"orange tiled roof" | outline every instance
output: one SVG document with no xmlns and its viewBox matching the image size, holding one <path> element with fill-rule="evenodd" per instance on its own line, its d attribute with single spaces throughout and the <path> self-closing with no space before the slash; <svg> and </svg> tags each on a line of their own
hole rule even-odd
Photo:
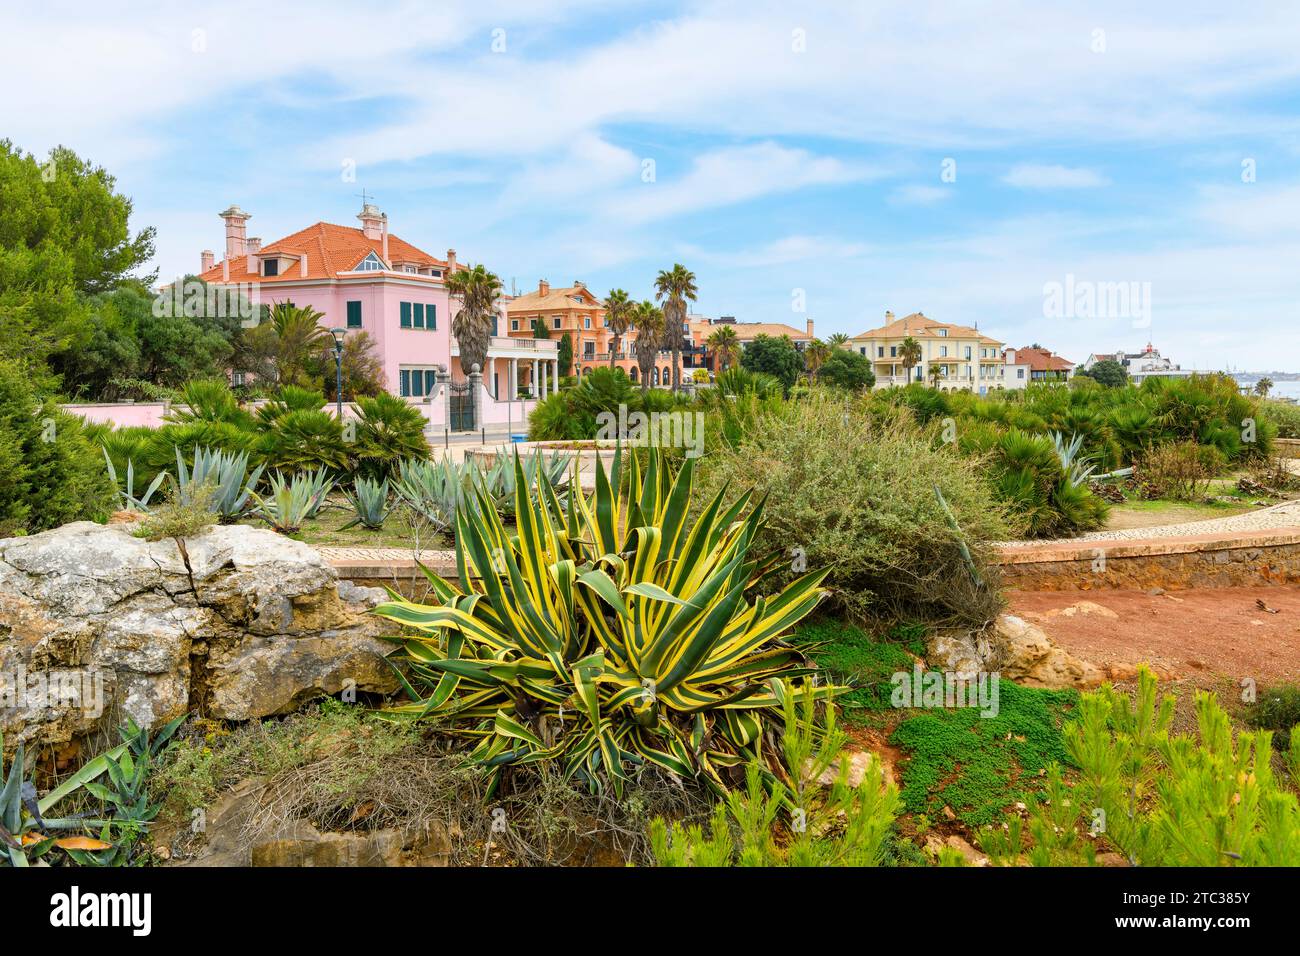
<svg viewBox="0 0 1300 956">
<path fill-rule="evenodd" d="M 352 228 L 319 221 L 307 228 L 262 247 L 254 254 L 256 270 L 256 259 L 277 252 L 293 257 L 307 256 L 308 273 L 304 278 L 297 263 L 284 268 L 280 275 L 269 277 L 248 269 L 246 255 L 230 259 L 229 282 L 291 283 L 305 279 L 336 278 L 340 272 L 352 271 L 371 251 L 383 261 L 383 239 L 368 239 L 360 228 Z M 446 269 L 447 263 L 428 254 L 390 233 L 388 237 L 389 265 L 399 262 Z M 199 277 L 210 282 L 223 282 L 223 265 L 220 261 Z M 422 278 L 411 274 L 411 278 Z"/>
<path fill-rule="evenodd" d="M 743 342 L 751 341 L 761 335 L 775 337 L 788 336 L 793 340 L 811 340 L 806 330 L 800 330 L 783 323 L 749 322 L 718 322 L 710 323 L 706 321 L 700 330 L 706 337 L 721 328 L 731 328 L 735 330 L 737 340 Z M 692 332 L 696 332 L 696 326 L 692 324 Z"/>
<path fill-rule="evenodd" d="M 552 287 L 544 294 L 537 290 L 518 295 L 507 305 L 507 311 L 517 313 L 536 311 L 601 308 L 601 299 L 584 286 L 575 285 L 568 287 Z M 581 304 L 573 300 L 576 295 L 588 300 Z"/>
<path fill-rule="evenodd" d="M 936 321 L 917 312 L 895 320 L 883 326 L 855 335 L 853 339 L 904 338 L 910 336 L 917 338 L 938 338 L 937 330 L 947 330 L 947 338 L 975 338 L 984 344 L 1001 345 L 1001 341 L 985 335 L 973 328 Z"/>
<path fill-rule="evenodd" d="M 1074 363 L 1043 348 L 1028 347 L 1014 350 L 1016 358 L 1014 364 L 1028 364 L 1031 371 L 1068 371 L 1074 367 Z"/>
</svg>

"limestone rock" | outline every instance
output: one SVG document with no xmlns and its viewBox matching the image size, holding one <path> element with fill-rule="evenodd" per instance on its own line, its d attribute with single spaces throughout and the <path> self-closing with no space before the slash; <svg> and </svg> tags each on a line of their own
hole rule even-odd
<svg viewBox="0 0 1300 956">
<path fill-rule="evenodd" d="M 263 781 L 253 777 L 238 784 L 206 813 L 203 823 L 204 846 L 195 856 L 178 865 L 189 866 L 329 867 L 340 866 L 449 866 L 452 837 L 445 827 L 436 823 L 420 829 L 397 827 L 339 832 L 321 831 L 307 820 L 288 819 L 268 828 L 256 829 L 252 824 L 267 791 Z"/>
<path fill-rule="evenodd" d="M 1090 687 L 1099 685 L 1104 679 L 1101 671 L 1094 665 L 1076 658 L 1057 646 L 1041 629 L 1013 615 L 1001 614 L 995 623 L 995 641 L 1001 648 L 1003 659 L 1001 675 L 1025 686 L 1052 689 Z"/>
<path fill-rule="evenodd" d="M 932 665 L 968 678 L 980 673 L 997 672 L 1003 677 L 1027 686 L 1049 689 L 1094 687 L 1103 682 L 1105 675 L 1093 664 L 1076 658 L 1057 646 L 1045 632 L 1017 616 L 1004 613 L 988 628 L 980 632 L 934 632 L 928 639 L 927 657 Z"/>
<path fill-rule="evenodd" d="M 101 525 L 80 521 L 35 536 L 0 540 L 0 730 L 10 751 L 20 743 L 61 743 L 119 722 L 125 715 L 152 727 L 189 710 L 213 718 L 246 719 L 285 712 L 313 697 L 348 689 L 385 693 L 397 689 L 396 676 L 383 659 L 393 646 L 379 639 L 396 626 L 367 612 L 385 595 L 349 584 L 340 588 L 336 574 L 312 547 L 260 528 L 218 525 L 185 542 L 183 550 L 173 541 L 147 542 L 130 534 L 130 524 Z"/>
</svg>

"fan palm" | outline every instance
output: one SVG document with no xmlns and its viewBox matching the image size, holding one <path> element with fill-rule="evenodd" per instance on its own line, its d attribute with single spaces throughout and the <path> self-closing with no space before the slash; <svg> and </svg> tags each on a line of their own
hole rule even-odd
<svg viewBox="0 0 1300 956">
<path fill-rule="evenodd" d="M 714 330 L 706 341 L 706 346 L 716 355 L 719 373 L 731 367 L 739 350 L 738 338 L 734 328 L 729 325 L 722 325 Z"/>
<path fill-rule="evenodd" d="M 452 320 L 451 329 L 459 347 L 459 357 L 462 370 L 467 375 L 477 367 L 480 372 L 485 371 L 490 343 L 495 305 L 501 289 L 500 278 L 480 264 L 450 273 L 445 282 L 450 294 L 460 299 L 462 305 Z"/>
<path fill-rule="evenodd" d="M 814 380 L 817 371 L 831 353 L 831 346 L 819 339 L 813 339 L 806 347 L 804 352 L 805 364 L 810 383 Z"/>
<path fill-rule="evenodd" d="M 646 299 L 636 306 L 633 316 L 637 334 L 633 347 L 640 372 L 642 393 L 647 393 L 650 382 L 650 375 L 663 340 L 665 327 L 665 312 Z"/>
<path fill-rule="evenodd" d="M 904 365 L 907 381 L 911 382 L 911 371 L 922 359 L 922 346 L 913 336 L 907 336 L 899 346 L 898 355 Z"/>
<path fill-rule="evenodd" d="M 330 342 L 330 333 L 320 324 L 325 315 L 309 306 L 299 307 L 288 301 L 275 303 L 270 314 L 270 321 L 276 337 L 274 369 L 279 384 L 305 386 L 309 387 L 314 385 L 308 370 L 312 357 Z"/>
<path fill-rule="evenodd" d="M 622 289 L 613 289 L 609 293 L 603 305 L 611 337 L 609 345 L 609 366 L 612 370 L 615 366 L 616 356 L 623 337 L 629 328 L 636 305 L 630 298 L 628 293 Z"/>
<path fill-rule="evenodd" d="M 834 348 L 838 348 L 846 345 L 849 341 L 849 337 L 844 333 L 834 333 L 827 338 L 827 344 Z"/>
<path fill-rule="evenodd" d="M 687 313 L 687 301 L 695 301 L 697 294 L 694 273 L 678 262 L 669 270 L 662 270 L 655 281 L 656 299 L 663 302 L 664 324 L 663 346 L 671 352 L 672 372 L 672 386 L 675 391 L 680 386 L 680 354 L 685 341 L 684 327 Z"/>
</svg>

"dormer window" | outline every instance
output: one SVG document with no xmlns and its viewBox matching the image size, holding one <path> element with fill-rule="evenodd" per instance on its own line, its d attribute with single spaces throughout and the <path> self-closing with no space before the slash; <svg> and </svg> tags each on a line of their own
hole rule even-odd
<svg viewBox="0 0 1300 956">
<path fill-rule="evenodd" d="M 385 267 L 377 255 L 372 251 L 357 265 L 354 271 L 383 271 Z"/>
<path fill-rule="evenodd" d="M 262 262 L 263 269 L 262 274 L 267 277 L 273 277 L 278 275 L 279 259 L 267 259 Z"/>
</svg>

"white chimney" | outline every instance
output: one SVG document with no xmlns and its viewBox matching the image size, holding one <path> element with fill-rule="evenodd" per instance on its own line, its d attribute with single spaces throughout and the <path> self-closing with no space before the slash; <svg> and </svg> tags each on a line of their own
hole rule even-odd
<svg viewBox="0 0 1300 956">
<path fill-rule="evenodd" d="M 382 246 L 382 257 L 386 263 L 390 263 L 389 250 L 387 221 L 387 215 L 384 213 L 381 226 Z"/>
<path fill-rule="evenodd" d="M 300 260 L 300 276 L 305 279 L 308 275 L 308 257 L 306 253 L 303 253 Z"/>
<path fill-rule="evenodd" d="M 238 205 L 232 205 L 218 215 L 225 220 L 226 247 L 225 258 L 230 259 L 246 254 L 246 222 L 251 216 L 243 211 Z"/>
<path fill-rule="evenodd" d="M 454 248 L 449 248 L 447 251 L 447 255 L 446 259 L 447 263 L 447 270 L 448 274 L 455 272 L 457 267 L 456 252 Z"/>
<path fill-rule="evenodd" d="M 205 249 L 201 253 L 201 273 L 205 273 L 213 267 L 214 263 L 214 251 Z"/>
<path fill-rule="evenodd" d="M 385 230 L 385 218 L 375 205 L 366 202 L 357 217 L 362 222 L 362 230 L 367 239 L 380 240 Z"/>
</svg>

